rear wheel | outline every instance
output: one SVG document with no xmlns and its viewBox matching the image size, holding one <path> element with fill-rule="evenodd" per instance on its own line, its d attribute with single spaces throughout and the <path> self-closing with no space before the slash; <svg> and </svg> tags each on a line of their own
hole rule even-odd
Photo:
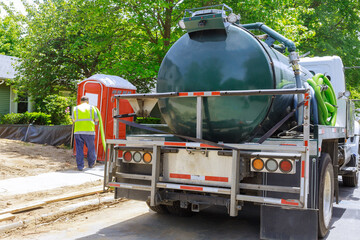
<svg viewBox="0 0 360 240">
<path fill-rule="evenodd" d="M 342 176 L 343 184 L 344 186 L 351 187 L 356 187 L 358 184 L 359 176 L 359 172 L 357 171 Z M 358 166 L 358 163 L 356 163 L 356 156 L 354 153 L 351 157 L 350 163 L 349 161 L 350 166 Z"/>
<path fill-rule="evenodd" d="M 353 172 L 353 173 L 346 175 L 342 176 L 343 184 L 344 186 L 351 187 L 356 187 L 358 185 L 359 173 L 357 172 Z"/>
<path fill-rule="evenodd" d="M 330 155 L 325 153 L 321 158 L 320 178 L 319 185 L 319 206 L 318 221 L 319 237 L 325 237 L 328 232 L 330 228 L 330 224 L 332 216 L 333 209 L 334 187 L 334 174 L 333 167 Z"/>
<path fill-rule="evenodd" d="M 166 207 L 167 206 L 162 205 L 150 206 L 150 202 L 149 198 L 146 202 L 146 203 L 151 210 L 157 213 L 162 214 L 167 214 L 168 212 L 168 211 Z"/>
</svg>

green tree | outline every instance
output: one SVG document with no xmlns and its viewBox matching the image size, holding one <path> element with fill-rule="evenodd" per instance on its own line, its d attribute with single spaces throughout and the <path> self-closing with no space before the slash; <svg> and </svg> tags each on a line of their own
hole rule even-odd
<svg viewBox="0 0 360 240">
<path fill-rule="evenodd" d="M 66 90 L 75 93 L 77 81 L 84 79 L 96 73 L 101 72 L 107 67 L 106 63 L 111 62 L 110 58 L 114 58 L 118 53 L 114 52 L 114 49 L 121 49 L 127 32 L 132 30 L 123 26 L 126 21 L 118 7 L 113 4 L 111 0 L 91 1 L 71 0 L 48 0 L 33 6 L 27 6 L 27 16 L 24 23 L 27 27 L 27 35 L 24 37 L 22 49 L 20 56 L 22 60 L 19 69 L 19 75 L 16 83 L 20 91 L 28 91 L 34 98 L 37 105 L 43 105 L 42 99 L 51 94 L 57 94 L 62 90 Z"/>
<path fill-rule="evenodd" d="M 301 44 L 299 47 L 306 51 L 310 51 L 313 56 L 326 56 L 337 55 L 341 57 L 345 66 L 360 66 L 360 42 L 359 38 L 360 20 L 360 1 L 346 0 L 342 1 L 334 0 L 321 1 L 317 0 L 312 0 L 307 7 L 314 9 L 314 14 L 309 16 L 307 15 L 302 16 L 305 21 L 305 24 L 316 32 L 315 37 Z M 354 97 L 359 95 L 360 80 L 360 69 L 351 69 L 345 70 L 345 74 L 348 88 L 352 91 Z"/>
<path fill-rule="evenodd" d="M 21 25 L 11 16 L 7 16 L 2 19 L 0 19 L 0 54 L 12 56 L 18 56 L 19 54 L 19 47 L 21 39 L 22 29 Z"/>
<path fill-rule="evenodd" d="M 160 0 L 156 1 L 146 0 L 107 0 L 91 1 L 69 0 L 47 0 L 35 7 L 27 6 L 28 14 L 24 23 L 28 29 L 23 42 L 23 50 L 20 57 L 24 60 L 20 67 L 19 86 L 36 96 L 39 101 L 49 94 L 55 94 L 62 90 L 76 91 L 76 81 L 97 73 L 102 73 L 122 76 L 136 85 L 139 92 L 146 92 L 155 84 L 157 73 L 164 55 L 172 45 L 184 32 L 177 26 L 177 22 L 182 18 L 185 9 L 219 4 L 223 1 L 181 0 Z M 262 22 L 294 41 L 298 48 L 300 54 L 310 51 L 312 56 L 339 55 L 347 66 L 358 65 L 359 47 L 358 33 L 359 25 L 359 2 L 352 0 L 330 0 L 326 1 L 316 0 L 299 0 L 295 1 L 271 0 L 248 0 L 242 1 L 230 0 L 225 2 L 242 16 L 241 23 Z M 356 89 L 359 70 L 347 70 L 347 78 L 351 89 Z"/>
</svg>

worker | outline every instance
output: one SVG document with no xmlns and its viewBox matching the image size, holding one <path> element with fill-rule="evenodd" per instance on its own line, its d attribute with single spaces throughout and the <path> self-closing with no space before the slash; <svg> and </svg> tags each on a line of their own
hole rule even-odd
<svg viewBox="0 0 360 240">
<path fill-rule="evenodd" d="M 89 99 L 87 96 L 83 96 L 80 101 L 80 105 L 76 106 L 73 111 L 72 115 L 72 119 L 74 123 L 74 132 L 76 147 L 76 156 L 77 168 L 79 171 L 83 171 L 84 165 L 84 152 L 83 148 L 85 144 L 88 149 L 87 155 L 87 159 L 89 168 L 93 168 L 96 162 L 95 142 L 95 125 L 98 121 L 97 111 L 95 106 L 91 106 L 89 103 Z"/>
</svg>

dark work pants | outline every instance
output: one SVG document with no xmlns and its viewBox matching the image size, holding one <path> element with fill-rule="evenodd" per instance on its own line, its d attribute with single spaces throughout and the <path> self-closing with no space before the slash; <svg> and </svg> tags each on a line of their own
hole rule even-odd
<svg viewBox="0 0 360 240">
<path fill-rule="evenodd" d="M 77 168 L 81 170 L 82 169 L 84 168 L 84 150 L 83 148 L 85 143 L 88 150 L 87 154 L 88 166 L 90 167 L 94 164 L 96 160 L 95 143 L 94 144 L 95 139 L 95 135 L 81 134 L 74 134 L 75 138 L 76 146 L 76 156 Z"/>
</svg>

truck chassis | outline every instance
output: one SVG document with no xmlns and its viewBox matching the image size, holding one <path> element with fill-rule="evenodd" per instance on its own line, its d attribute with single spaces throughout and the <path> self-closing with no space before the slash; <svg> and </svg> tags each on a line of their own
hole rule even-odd
<svg viewBox="0 0 360 240">
<path fill-rule="evenodd" d="M 338 174 L 357 180 L 358 164 L 358 154 L 350 152 L 350 147 L 346 140 L 351 138 L 353 145 L 358 145 L 358 137 L 351 132 L 351 127 L 340 127 L 317 125 L 310 132 L 310 90 L 303 88 L 292 89 L 202 92 L 148 94 L 125 94 L 115 96 L 117 103 L 114 115 L 119 115 L 119 99 L 128 99 L 137 114 L 146 112 L 146 106 L 153 105 L 160 97 L 197 97 L 197 122 L 197 142 L 187 142 L 171 141 L 154 136 L 150 139 L 136 139 L 132 140 L 116 139 L 107 139 L 104 179 L 104 188 L 115 187 L 115 196 L 147 201 L 150 208 L 160 213 L 173 210 L 179 213 L 197 212 L 211 205 L 222 205 L 227 207 L 230 216 L 237 216 L 246 201 L 261 205 L 261 238 L 286 239 L 290 237 L 296 239 L 315 239 L 319 230 L 320 235 L 326 234 L 330 223 L 334 194 L 338 202 Z M 298 138 L 269 138 L 263 143 L 226 144 L 222 148 L 217 144 L 212 145 L 202 141 L 202 102 L 204 97 L 246 96 L 253 95 L 282 95 L 284 94 L 298 94 L 303 100 L 303 113 L 302 136 Z M 265 170 L 258 171 L 253 169 L 252 160 L 257 159 L 275 159 L 278 165 L 283 158 L 292 162 L 292 170 L 286 173 L 279 171 L 271 173 Z M 127 152 L 151 153 L 152 158 L 150 163 L 132 161 L 128 162 L 121 157 L 121 151 Z M 339 169 L 339 148 L 341 144 L 344 158 L 354 155 L 353 166 L 344 166 Z M 117 129 L 119 122 L 115 117 L 113 129 Z M 278 216 L 276 222 L 270 216 Z"/>
</svg>

